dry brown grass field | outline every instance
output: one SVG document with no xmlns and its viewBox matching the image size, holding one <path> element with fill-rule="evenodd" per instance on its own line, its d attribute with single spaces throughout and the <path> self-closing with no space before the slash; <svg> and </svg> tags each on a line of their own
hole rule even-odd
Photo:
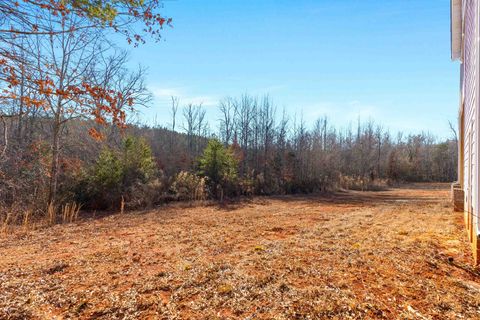
<svg viewBox="0 0 480 320">
<path fill-rule="evenodd" d="M 114 215 L 36 230 L 25 233 L 20 231 L 0 237 L 0 319 L 480 319 L 480 273 L 470 267 L 472 260 L 461 213 L 453 213 L 448 198 L 448 185 L 426 184 L 374 192 L 341 192 L 331 195 L 291 196 L 256 199 L 226 206 L 168 206 L 157 210 Z"/>
</svg>

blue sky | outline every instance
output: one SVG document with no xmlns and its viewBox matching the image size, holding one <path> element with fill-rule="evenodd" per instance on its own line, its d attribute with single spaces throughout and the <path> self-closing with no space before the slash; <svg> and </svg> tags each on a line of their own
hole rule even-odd
<svg viewBox="0 0 480 320">
<path fill-rule="evenodd" d="M 158 123 L 167 124 L 170 120 L 170 95 L 179 96 L 181 104 L 203 102 L 213 128 L 218 118 L 217 101 L 227 96 L 240 96 L 243 92 L 255 95 L 269 94 L 281 113 L 283 106 L 290 115 L 301 114 L 309 124 L 324 114 L 338 127 L 344 127 L 360 118 L 364 120 L 372 119 L 393 131 L 415 132 L 428 131 L 442 138 L 450 135 L 448 120 L 456 122 L 459 94 L 459 64 L 450 60 L 449 0 L 384 0 L 380 1 L 328 0 L 282 0 L 204 1 L 170 0 L 164 2 L 164 14 L 173 18 L 173 28 L 165 30 L 163 42 L 150 42 L 131 51 L 131 64 L 141 64 L 148 68 L 147 85 L 156 98 L 149 110 L 142 110 L 141 120 L 149 122 L 156 116 Z"/>
</svg>

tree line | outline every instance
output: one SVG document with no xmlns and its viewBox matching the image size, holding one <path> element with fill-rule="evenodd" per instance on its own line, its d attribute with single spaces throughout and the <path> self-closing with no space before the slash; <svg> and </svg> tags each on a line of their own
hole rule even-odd
<svg viewBox="0 0 480 320">
<path fill-rule="evenodd" d="M 233 198 L 239 196 L 286 194 L 333 191 L 340 188 L 364 190 L 383 188 L 395 183 L 410 182 L 452 181 L 456 179 L 457 161 L 457 144 L 455 138 L 439 141 L 429 133 L 414 134 L 392 133 L 373 121 L 358 122 L 344 129 L 334 127 L 326 116 L 319 118 L 309 128 L 302 118 L 279 112 L 268 96 L 257 98 L 246 94 L 238 98 L 226 98 L 219 102 L 220 119 L 214 124 L 208 124 L 203 106 L 189 104 L 180 108 L 178 98 L 172 98 L 171 119 L 169 126 L 152 126 L 131 124 L 126 128 L 100 124 L 93 120 L 74 119 L 65 123 L 60 135 L 58 149 L 58 193 L 56 199 L 58 208 L 67 203 L 81 204 L 85 210 L 145 208 L 171 201 Z M 1 166 L 2 181 L 0 187 L 2 206 L 22 211 L 31 210 L 39 216 L 52 200 L 48 198 L 52 173 L 51 162 L 54 150 L 55 114 L 42 113 L 8 118 L 8 127 L 18 129 L 8 131 L 9 146 Z M 92 139 L 87 130 L 94 127 L 103 139 Z M 11 104 L 12 113 L 18 113 L 19 104 Z"/>
<path fill-rule="evenodd" d="M 131 118 L 139 108 L 152 104 L 152 98 L 145 84 L 145 68 L 127 69 L 128 52 L 118 47 L 110 36 L 113 32 L 121 35 L 133 46 L 141 45 L 148 37 L 158 40 L 165 27 L 173 22 L 159 13 L 163 5 L 157 0 L 82 1 L 30 0 L 15 2 L 0 0 L 0 216 L 2 223 L 26 219 L 31 216 L 49 216 L 49 221 L 54 221 L 60 216 L 76 216 L 65 212 L 82 206 L 85 210 L 143 208 L 170 201 L 244 196 L 315 192 L 343 188 L 372 189 L 403 181 L 453 181 L 456 176 L 456 139 L 439 141 L 427 133 L 392 136 L 387 129 L 371 121 L 357 123 L 346 129 L 335 128 L 326 117 L 318 119 L 311 128 L 306 125 L 304 119 L 279 111 L 269 96 L 255 97 L 248 95 L 226 98 L 219 102 L 220 119 L 215 123 L 208 123 L 205 110 L 201 105 L 182 105 L 178 98 L 172 97 L 170 126 L 153 127 L 132 123 Z"/>
</svg>

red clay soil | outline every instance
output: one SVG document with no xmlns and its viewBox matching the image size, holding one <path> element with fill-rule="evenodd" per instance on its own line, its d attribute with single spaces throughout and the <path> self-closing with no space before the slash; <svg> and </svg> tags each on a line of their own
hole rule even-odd
<svg viewBox="0 0 480 320">
<path fill-rule="evenodd" d="M 463 224 L 463 214 L 452 212 L 447 185 L 415 185 L 408 187 L 377 192 L 344 192 L 328 196 L 291 196 L 272 198 L 257 198 L 249 202 L 227 207 L 210 206 L 196 207 L 169 206 L 152 211 L 132 213 L 82 221 L 0 238 L 0 319 L 325 319 L 480 319 L 480 273 L 470 267 L 472 259 Z"/>
</svg>

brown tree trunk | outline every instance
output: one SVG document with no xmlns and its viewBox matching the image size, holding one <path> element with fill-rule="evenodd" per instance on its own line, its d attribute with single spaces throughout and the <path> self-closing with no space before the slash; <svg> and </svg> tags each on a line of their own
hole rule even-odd
<svg viewBox="0 0 480 320">
<path fill-rule="evenodd" d="M 49 190 L 48 203 L 54 203 L 56 199 L 58 179 L 59 159 L 60 139 L 59 135 L 60 131 L 60 119 L 58 115 L 57 115 L 54 120 L 52 136 L 52 158 L 50 172 Z"/>
</svg>

